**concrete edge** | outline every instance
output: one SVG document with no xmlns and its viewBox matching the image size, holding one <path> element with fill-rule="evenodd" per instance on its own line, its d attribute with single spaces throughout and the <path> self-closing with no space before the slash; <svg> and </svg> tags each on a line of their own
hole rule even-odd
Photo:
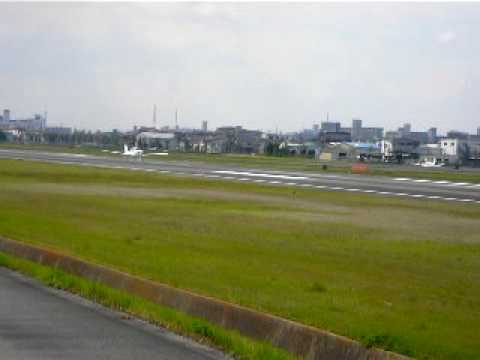
<svg viewBox="0 0 480 360">
<path fill-rule="evenodd" d="M 8 239 L 0 236 L 0 251 L 9 254 L 45 265 L 51 266 L 95 282 L 100 282 L 110 287 L 130 293 L 164 306 L 170 307 L 195 317 L 201 318 L 230 330 L 235 330 L 245 336 L 258 340 L 268 342 L 293 354 L 309 360 L 341 359 L 350 360 L 405 360 L 409 357 L 378 349 L 368 349 L 359 342 L 316 328 L 219 300 L 144 279 L 54 251 Z"/>
</svg>

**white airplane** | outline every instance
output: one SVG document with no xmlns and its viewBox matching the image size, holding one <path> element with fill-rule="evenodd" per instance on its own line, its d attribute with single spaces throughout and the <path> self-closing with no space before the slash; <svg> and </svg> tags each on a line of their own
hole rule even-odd
<svg viewBox="0 0 480 360">
<path fill-rule="evenodd" d="M 416 163 L 415 165 L 423 167 L 440 167 L 444 166 L 444 163 L 438 163 L 438 164 L 434 161 L 423 161 L 425 162 Z"/>
<path fill-rule="evenodd" d="M 124 146 L 124 151 L 122 154 L 122 155 L 131 156 L 142 157 L 143 155 L 143 150 L 139 149 L 135 146 L 130 149 L 128 147 L 125 143 Z"/>
</svg>

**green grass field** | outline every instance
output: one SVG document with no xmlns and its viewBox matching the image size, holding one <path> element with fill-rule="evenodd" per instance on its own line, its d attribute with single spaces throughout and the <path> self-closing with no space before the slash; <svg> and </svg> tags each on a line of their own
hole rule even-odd
<svg viewBox="0 0 480 360">
<path fill-rule="evenodd" d="M 14 239 L 59 249 L 73 255 L 151 279 L 285 317 L 359 340 L 366 344 L 382 347 L 419 358 L 452 359 L 480 359 L 480 206 L 473 204 L 461 204 L 380 197 L 359 194 L 324 192 L 165 176 L 156 174 L 1 160 L 0 171 L 0 234 Z"/>
<path fill-rule="evenodd" d="M 163 156 L 156 160 L 168 161 L 196 162 L 246 168 L 247 169 L 264 169 L 286 171 L 297 171 L 319 173 L 351 173 L 351 167 L 354 162 L 343 160 L 324 162 L 309 158 L 301 157 L 280 157 L 256 155 L 257 156 L 233 154 L 209 154 L 172 152 L 167 156 Z M 458 170 L 451 167 L 439 168 L 426 168 L 411 166 L 392 164 L 370 163 L 370 176 L 407 177 L 429 179 L 480 183 L 480 169 L 462 167 Z M 91 147 L 75 147 L 48 145 L 27 145 L 1 144 L 0 148 L 6 148 L 73 153 L 79 153 L 102 156 L 120 156 Z M 323 165 L 327 165 L 327 169 L 323 169 Z M 148 160 L 155 160 L 153 156 Z"/>
</svg>

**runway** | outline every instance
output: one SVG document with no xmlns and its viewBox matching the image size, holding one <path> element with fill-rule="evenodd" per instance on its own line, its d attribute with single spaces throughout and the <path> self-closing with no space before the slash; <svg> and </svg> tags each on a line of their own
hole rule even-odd
<svg viewBox="0 0 480 360">
<path fill-rule="evenodd" d="M 289 187 L 308 188 L 320 191 L 333 191 L 370 194 L 380 196 L 397 197 L 409 199 L 426 199 L 446 202 L 458 202 L 480 205 L 480 184 L 439 180 L 418 179 L 346 174 L 328 174 L 282 171 L 276 171 L 265 169 L 248 169 L 190 162 L 180 162 L 146 159 L 142 160 L 123 157 L 107 157 L 76 154 L 0 149 L 0 158 L 17 159 L 47 162 L 81 166 L 90 166 L 123 170 L 152 172 L 177 176 L 188 176 L 201 178 Z"/>
<path fill-rule="evenodd" d="M 219 360 L 228 358 L 219 352 L 200 345 L 165 330 L 107 309 L 74 295 L 45 287 L 36 281 L 0 267 L 0 358 L 12 360 L 99 359 L 132 360 L 139 359 L 184 360 Z"/>
</svg>

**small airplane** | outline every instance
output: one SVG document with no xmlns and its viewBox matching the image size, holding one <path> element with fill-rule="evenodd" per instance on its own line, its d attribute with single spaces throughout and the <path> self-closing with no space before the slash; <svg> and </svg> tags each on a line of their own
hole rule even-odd
<svg viewBox="0 0 480 360">
<path fill-rule="evenodd" d="M 434 161 L 423 161 L 425 162 L 416 163 L 415 165 L 423 167 L 440 167 L 444 166 L 444 163 L 437 163 Z"/>
<path fill-rule="evenodd" d="M 140 159 L 143 155 L 143 150 L 139 149 L 135 146 L 129 149 L 128 146 L 129 145 L 124 144 L 124 151 L 122 154 L 122 155 L 140 157 Z"/>
</svg>

